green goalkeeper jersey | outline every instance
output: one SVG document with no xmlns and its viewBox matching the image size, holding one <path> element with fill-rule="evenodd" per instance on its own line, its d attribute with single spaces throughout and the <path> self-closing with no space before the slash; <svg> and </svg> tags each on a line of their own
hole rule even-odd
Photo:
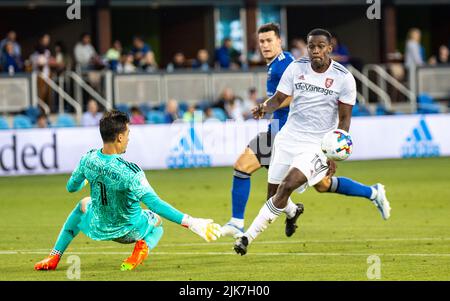
<svg viewBox="0 0 450 301">
<path fill-rule="evenodd" d="M 141 199 L 153 211 L 177 223 L 181 223 L 183 214 L 160 199 L 148 182 L 144 173 L 136 164 L 126 161 L 118 155 L 107 155 L 98 150 L 91 150 L 81 158 L 80 162 L 72 174 L 67 184 L 67 191 L 72 192 L 80 190 L 84 185 L 85 178 L 89 181 L 90 188 L 91 202 L 80 224 L 80 229 L 89 237 L 96 240 L 109 240 L 121 237 L 134 230 L 147 220 L 140 205 Z"/>
</svg>

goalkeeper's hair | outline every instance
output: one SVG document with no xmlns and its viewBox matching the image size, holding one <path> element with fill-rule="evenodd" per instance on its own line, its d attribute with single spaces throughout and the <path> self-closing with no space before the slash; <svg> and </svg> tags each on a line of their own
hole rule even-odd
<svg viewBox="0 0 450 301">
<path fill-rule="evenodd" d="M 106 112 L 103 116 L 100 121 L 100 132 L 102 139 L 104 143 L 114 142 L 119 134 L 125 132 L 127 128 L 127 124 L 131 121 L 130 120 L 127 114 L 116 110 Z"/>
</svg>

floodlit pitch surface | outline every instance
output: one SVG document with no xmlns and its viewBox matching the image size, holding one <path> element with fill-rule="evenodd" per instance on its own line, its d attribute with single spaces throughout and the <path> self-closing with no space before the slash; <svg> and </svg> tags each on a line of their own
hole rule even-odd
<svg viewBox="0 0 450 301">
<path fill-rule="evenodd" d="M 0 177 L 0 280 L 67 280 L 67 270 L 73 263 L 67 263 L 68 255 L 78 255 L 80 259 L 80 280 L 368 280 L 367 272 L 373 276 L 374 261 L 367 262 L 369 256 L 376 255 L 380 258 L 379 273 L 381 280 L 450 280 L 450 157 L 424 159 L 392 160 L 338 163 L 337 175 L 350 177 L 364 183 L 382 182 L 386 187 L 392 210 L 390 220 L 384 221 L 374 205 L 365 199 L 326 193 L 320 194 L 311 189 L 302 195 L 294 194 L 292 200 L 304 202 L 306 212 L 300 217 L 298 231 L 290 238 L 285 237 L 283 215 L 250 246 L 247 256 L 237 256 L 232 249 L 233 239 L 226 237 L 208 244 L 190 231 L 168 221 L 164 221 L 165 234 L 159 244 L 140 267 L 130 272 L 120 272 L 120 264 L 132 251 L 133 245 L 93 241 L 81 234 L 71 244 L 56 271 L 42 272 L 33 271 L 33 264 L 48 254 L 67 216 L 77 201 L 90 192 L 86 188 L 75 194 L 66 193 L 65 185 L 69 175 L 48 176 Z M 159 195 L 179 209 L 196 217 L 209 217 L 222 224 L 228 220 L 231 211 L 230 192 L 233 168 L 211 168 L 182 170 L 147 171 L 148 179 Z M 246 213 L 247 228 L 266 199 L 266 172 L 263 168 L 252 176 L 251 194 Z"/>
</svg>

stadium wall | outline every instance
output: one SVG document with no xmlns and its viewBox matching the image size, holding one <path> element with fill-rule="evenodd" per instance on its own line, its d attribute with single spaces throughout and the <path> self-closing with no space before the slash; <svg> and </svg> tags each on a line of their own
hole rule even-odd
<svg viewBox="0 0 450 301">
<path fill-rule="evenodd" d="M 268 120 L 256 121 L 251 120 L 243 123 L 231 122 L 209 122 L 192 124 L 178 123 L 167 125 L 143 125 L 131 127 L 130 140 L 127 152 L 122 156 L 127 160 L 135 163 L 144 169 L 156 169 L 225 166 L 231 166 L 238 155 L 245 147 L 250 139 L 259 132 L 266 130 Z M 418 157 L 450 156 L 450 113 L 439 115 L 411 115 L 364 117 L 357 117 L 352 120 L 351 133 L 355 143 L 351 160 L 361 160 Z M 69 173 L 74 169 L 82 155 L 93 148 L 100 148 L 102 144 L 98 128 L 94 127 L 85 128 L 68 128 L 13 130 L 0 131 L 0 176 Z"/>
</svg>

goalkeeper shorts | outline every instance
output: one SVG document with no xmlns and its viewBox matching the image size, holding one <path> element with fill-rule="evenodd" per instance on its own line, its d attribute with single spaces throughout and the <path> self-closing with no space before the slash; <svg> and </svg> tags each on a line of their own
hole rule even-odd
<svg viewBox="0 0 450 301">
<path fill-rule="evenodd" d="M 142 239 L 147 240 L 152 234 L 159 235 L 159 228 L 162 228 L 162 221 L 160 217 L 155 213 L 149 210 L 143 210 L 143 214 L 144 218 L 141 218 L 134 229 L 129 232 L 125 235 L 119 238 L 113 239 L 113 241 L 125 244 L 132 243 Z"/>
</svg>

